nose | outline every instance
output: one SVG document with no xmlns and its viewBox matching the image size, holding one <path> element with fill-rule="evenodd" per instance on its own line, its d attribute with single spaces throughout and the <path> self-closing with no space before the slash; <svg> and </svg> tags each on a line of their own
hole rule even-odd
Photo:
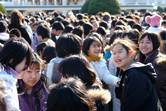
<svg viewBox="0 0 166 111">
<path fill-rule="evenodd" d="M 34 71 L 31 76 L 34 80 L 36 77 L 36 75 Z"/>
</svg>

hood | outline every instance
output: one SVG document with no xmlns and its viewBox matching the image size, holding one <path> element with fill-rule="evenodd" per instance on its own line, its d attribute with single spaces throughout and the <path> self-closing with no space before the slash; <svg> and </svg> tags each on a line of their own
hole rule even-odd
<svg viewBox="0 0 166 111">
<path fill-rule="evenodd" d="M 100 101 L 105 104 L 107 104 L 111 99 L 111 95 L 109 91 L 108 90 L 100 89 L 90 89 L 86 91 L 88 92 L 88 94 L 92 99 L 94 101 Z"/>
<path fill-rule="evenodd" d="M 52 63 L 60 63 L 63 59 L 64 58 L 57 57 L 55 58 L 54 58 L 49 62 Z"/>
<path fill-rule="evenodd" d="M 155 83 L 157 78 L 155 70 L 152 65 L 151 63 L 146 64 L 146 65 L 139 62 L 136 62 L 132 64 L 126 69 L 126 71 L 133 68 L 138 69 L 148 76 L 152 83 Z"/>
<path fill-rule="evenodd" d="M 155 64 L 158 69 L 161 70 L 166 70 L 166 55 L 163 55 L 157 59 Z"/>
</svg>

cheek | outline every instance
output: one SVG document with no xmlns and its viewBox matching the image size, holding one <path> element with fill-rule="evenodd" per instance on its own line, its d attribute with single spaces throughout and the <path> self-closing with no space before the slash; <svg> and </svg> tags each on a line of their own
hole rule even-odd
<svg viewBox="0 0 166 111">
<path fill-rule="evenodd" d="M 153 45 L 151 44 L 150 43 L 149 48 L 152 52 L 153 48 Z"/>
<path fill-rule="evenodd" d="M 26 72 L 23 76 L 23 79 L 25 79 L 29 78 L 29 74 L 27 73 Z"/>
<path fill-rule="evenodd" d="M 37 81 L 39 81 L 41 77 L 41 75 L 37 75 Z"/>
</svg>

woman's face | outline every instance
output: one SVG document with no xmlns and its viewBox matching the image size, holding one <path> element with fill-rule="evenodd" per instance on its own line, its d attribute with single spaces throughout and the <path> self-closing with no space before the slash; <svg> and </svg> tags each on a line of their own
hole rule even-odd
<svg viewBox="0 0 166 111">
<path fill-rule="evenodd" d="M 33 88 L 33 87 L 39 80 L 41 76 L 41 71 L 40 67 L 36 66 L 38 65 L 33 65 L 32 63 L 32 66 L 28 68 L 22 79 L 26 88 L 31 89 L 29 88 Z"/>
<path fill-rule="evenodd" d="M 116 44 L 113 48 L 112 52 L 113 60 L 115 65 L 123 70 L 124 70 L 132 63 L 132 59 L 131 55 L 127 53 L 126 49 L 120 44 Z"/>
<path fill-rule="evenodd" d="M 102 49 L 98 41 L 93 41 L 95 42 L 92 42 L 89 48 L 88 53 L 90 53 L 96 56 L 99 56 L 101 52 L 101 48 Z"/>
<path fill-rule="evenodd" d="M 21 79 L 24 74 L 26 63 L 26 58 L 24 58 L 20 63 L 15 66 L 15 71 L 19 73 L 20 75 L 16 78 Z"/>
<path fill-rule="evenodd" d="M 141 40 L 140 39 L 139 48 L 140 52 L 146 56 L 148 56 L 149 53 L 153 51 L 153 45 L 152 41 L 149 40 L 147 36 L 145 37 Z"/>
</svg>

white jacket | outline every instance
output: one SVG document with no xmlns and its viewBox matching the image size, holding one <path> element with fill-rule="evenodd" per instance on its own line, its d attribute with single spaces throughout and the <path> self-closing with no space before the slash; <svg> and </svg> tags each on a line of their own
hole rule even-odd
<svg viewBox="0 0 166 111">
<path fill-rule="evenodd" d="M 90 62 L 91 68 L 95 71 L 96 75 L 99 80 L 102 80 L 109 85 L 113 85 L 116 86 L 118 81 L 120 81 L 120 78 L 117 77 L 111 74 L 107 67 L 107 65 L 105 59 L 101 59 L 100 61 L 96 61 Z"/>
<path fill-rule="evenodd" d="M 7 111 L 20 111 L 19 106 L 18 95 L 16 86 L 17 78 L 13 76 L 15 75 L 13 75 L 8 73 L 1 68 L 3 67 L 0 67 L 0 78 L 4 80 L 6 88 L 5 87 L 4 95 L 4 99 L 7 107 Z"/>
<path fill-rule="evenodd" d="M 162 27 L 149 27 L 147 31 L 146 29 L 145 32 L 154 32 L 158 34 L 163 30 L 165 29 Z"/>
</svg>

